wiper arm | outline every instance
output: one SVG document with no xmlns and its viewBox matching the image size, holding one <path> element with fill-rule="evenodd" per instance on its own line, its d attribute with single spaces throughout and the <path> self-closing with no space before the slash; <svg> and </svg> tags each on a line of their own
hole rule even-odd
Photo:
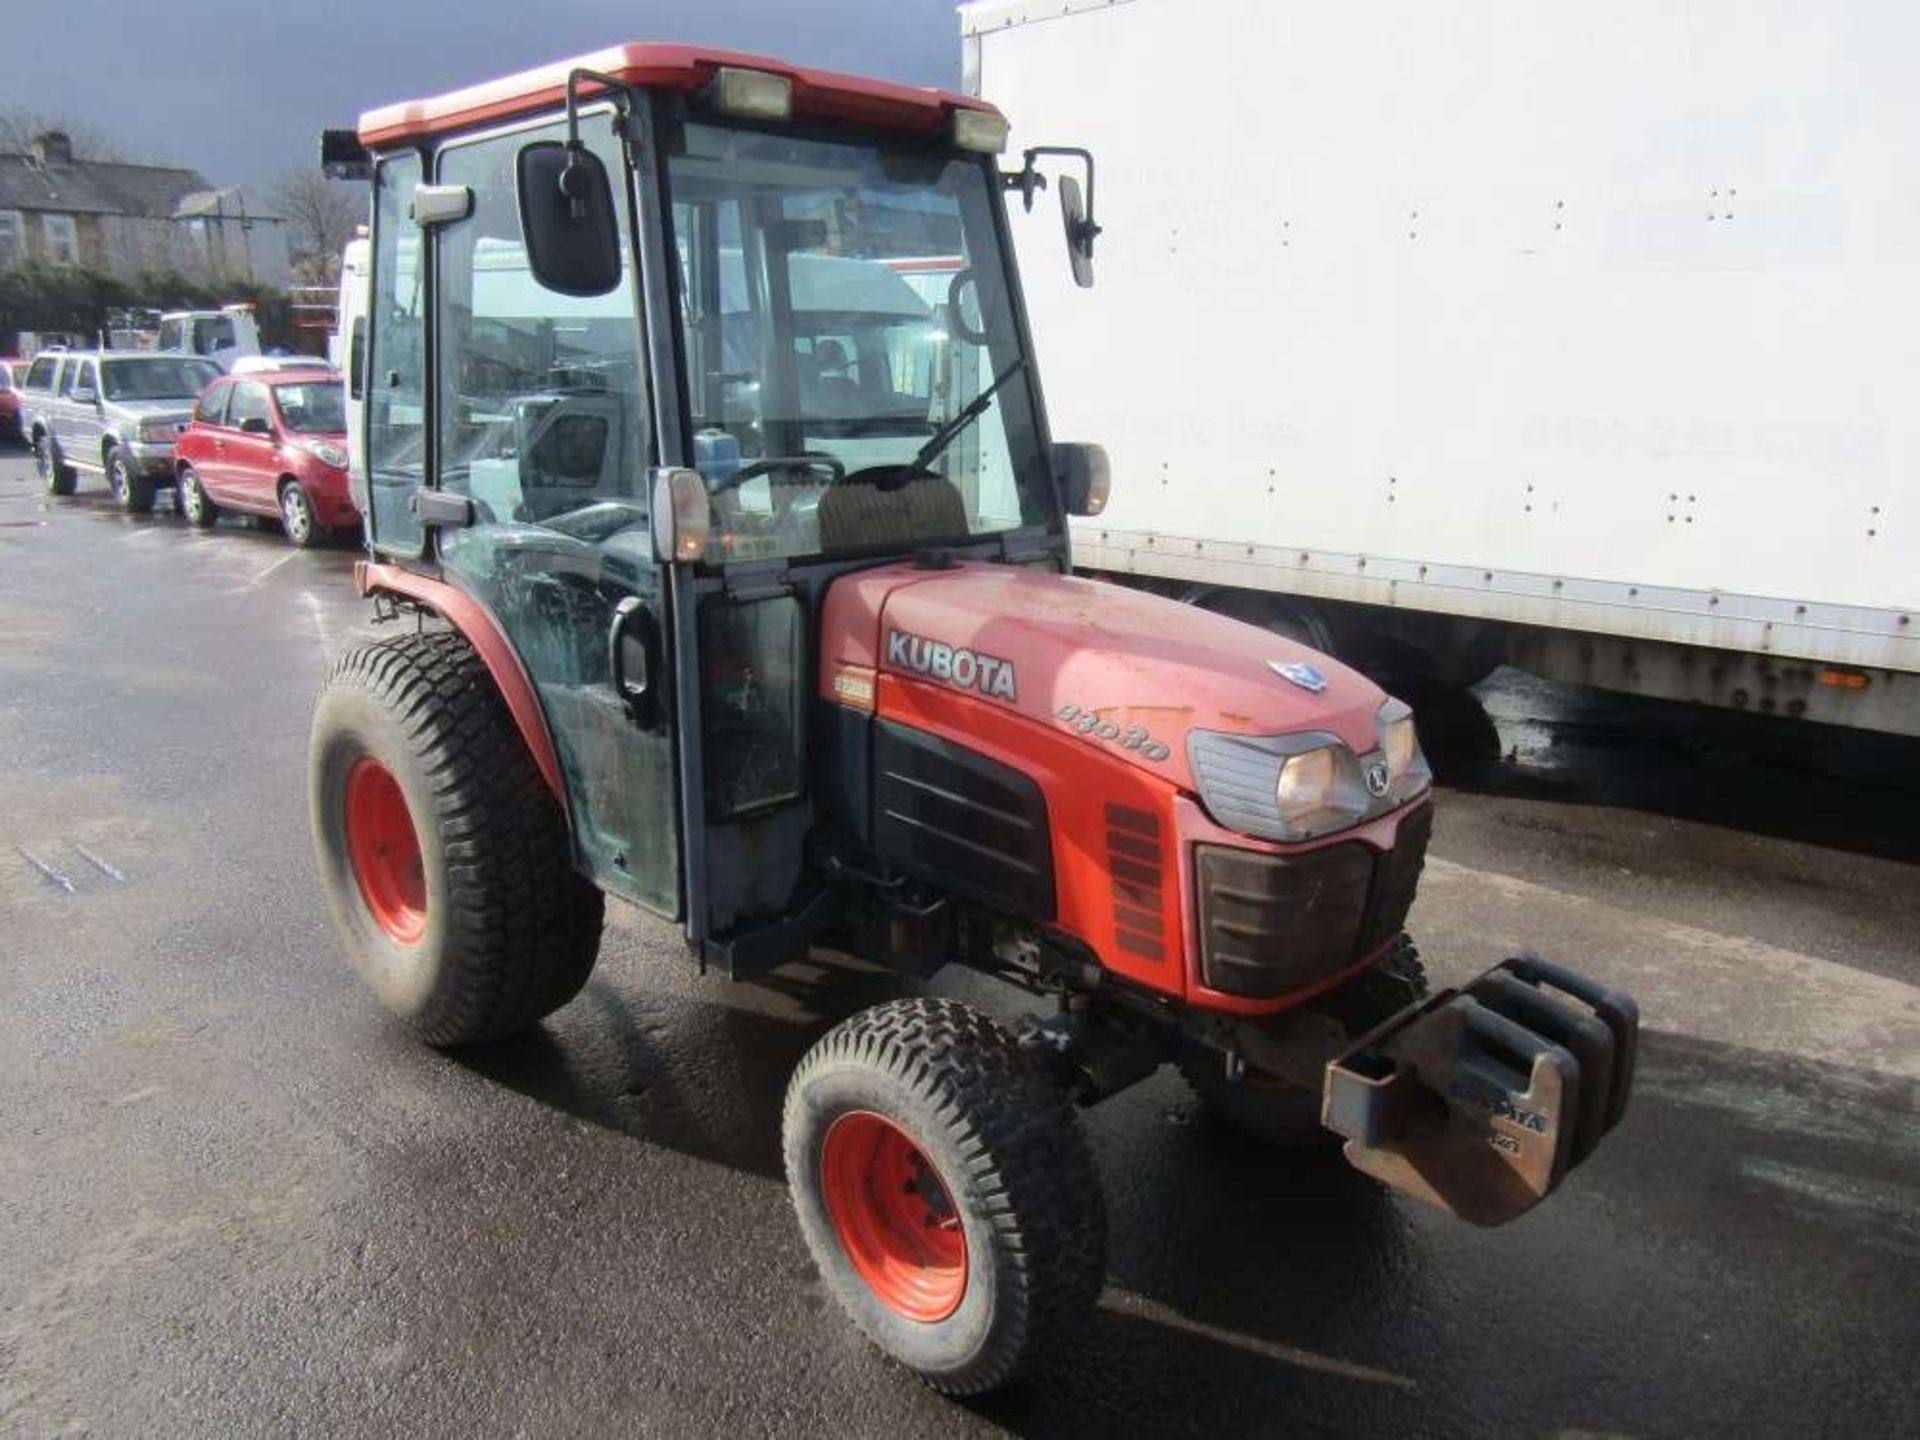
<svg viewBox="0 0 1920 1440">
<path fill-rule="evenodd" d="M 993 382 L 928 439 L 912 460 L 912 468 L 924 470 L 972 423 L 989 407 L 995 394 L 1025 367 L 1026 360 L 1022 357 L 1016 359 L 995 378 Z"/>
</svg>

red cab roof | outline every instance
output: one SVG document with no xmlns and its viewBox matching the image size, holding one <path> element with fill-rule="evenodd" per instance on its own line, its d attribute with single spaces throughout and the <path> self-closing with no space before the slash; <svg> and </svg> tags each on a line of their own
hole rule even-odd
<svg viewBox="0 0 1920 1440">
<path fill-rule="evenodd" d="M 393 104 L 363 113 L 357 125 L 361 142 L 372 148 L 386 147 L 558 105 L 563 99 L 567 75 L 578 67 L 613 76 L 630 85 L 690 92 L 705 86 L 720 66 L 734 66 L 779 74 L 791 79 L 795 116 L 832 118 L 921 133 L 939 130 L 956 107 L 998 112 L 986 102 L 958 93 L 870 79 L 792 65 L 771 57 L 675 44 L 629 43 L 431 98 Z"/>
</svg>

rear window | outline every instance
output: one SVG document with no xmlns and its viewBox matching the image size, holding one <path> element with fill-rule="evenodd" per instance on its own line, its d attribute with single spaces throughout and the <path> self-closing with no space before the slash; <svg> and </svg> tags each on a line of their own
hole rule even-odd
<svg viewBox="0 0 1920 1440">
<path fill-rule="evenodd" d="M 284 421 L 290 430 L 308 433 L 340 433 L 345 431 L 345 406 L 342 386 L 337 383 L 300 383 L 274 386 L 274 394 Z"/>
<path fill-rule="evenodd" d="M 104 365 L 106 398 L 118 401 L 180 399 L 192 398 L 221 374 L 219 367 L 210 362 L 181 358 L 154 357 L 150 359 L 133 359 L 109 361 Z"/>
</svg>

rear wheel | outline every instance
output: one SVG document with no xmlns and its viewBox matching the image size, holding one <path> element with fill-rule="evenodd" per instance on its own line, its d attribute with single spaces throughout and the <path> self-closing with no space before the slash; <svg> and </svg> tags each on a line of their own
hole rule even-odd
<svg viewBox="0 0 1920 1440">
<path fill-rule="evenodd" d="M 1178 1067 L 1210 1114 L 1227 1127 L 1262 1142 L 1284 1148 L 1301 1148 L 1337 1144 L 1340 1137 L 1321 1124 L 1321 1093 L 1318 1088 L 1305 1086 L 1250 1068 L 1237 1079 L 1228 1079 L 1219 1053 L 1195 1047 L 1182 1055 Z M 1350 1037 L 1356 1038 L 1429 993 L 1425 972 L 1413 943 L 1403 934 L 1374 966 L 1317 1006 L 1340 1021 Z"/>
<path fill-rule="evenodd" d="M 600 892 L 572 868 L 566 818 L 533 763 L 486 668 L 460 635 L 412 635 L 353 651 L 336 662 L 317 707 L 311 745 L 310 804 L 319 874 L 338 930 L 357 971 L 382 1002 L 433 1044 L 445 1046 L 495 1039 L 522 1030 L 571 999 L 584 986 L 597 952 L 604 907 Z"/>
<path fill-rule="evenodd" d="M 297 481 L 288 481 L 282 487 L 279 498 L 283 528 L 289 541 L 298 548 L 311 548 L 319 544 L 325 533 L 318 521 L 309 496 Z"/>
<path fill-rule="evenodd" d="M 207 495 L 195 471 L 189 466 L 182 466 L 177 481 L 177 497 L 179 509 L 190 525 L 199 528 L 212 527 L 218 518 L 218 508 Z"/>
<path fill-rule="evenodd" d="M 1104 1275 L 1105 1219 L 1096 1172 L 1067 1097 L 1025 1057 L 1008 1031 L 965 1005 L 946 1000 L 916 999 L 881 1004 L 831 1030 L 803 1059 L 788 1089 L 783 1126 L 786 1171 L 799 1223 L 828 1290 L 879 1347 L 943 1393 L 972 1394 L 995 1388 L 1071 1334 L 1097 1297 Z"/>
<path fill-rule="evenodd" d="M 123 448 L 115 448 L 108 455 L 108 475 L 110 487 L 120 508 L 129 514 L 149 514 L 153 509 L 155 494 L 154 482 L 134 467 Z"/>
<path fill-rule="evenodd" d="M 57 441 L 51 436 L 43 432 L 35 437 L 33 444 L 37 473 L 40 477 L 48 494 L 58 496 L 70 496 L 75 492 L 76 473 L 65 461 Z"/>
</svg>

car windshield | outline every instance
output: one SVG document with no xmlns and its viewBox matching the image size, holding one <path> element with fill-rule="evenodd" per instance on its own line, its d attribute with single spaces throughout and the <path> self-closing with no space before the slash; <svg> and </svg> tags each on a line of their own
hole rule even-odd
<svg viewBox="0 0 1920 1440">
<path fill-rule="evenodd" d="M 274 395 L 287 429 L 305 433 L 343 433 L 345 429 L 344 390 L 339 382 L 274 385 Z"/>
<path fill-rule="evenodd" d="M 993 213 L 988 168 L 980 159 L 699 124 L 686 126 L 669 170 L 696 463 L 713 498 L 711 560 L 909 549 L 1044 523 L 1045 472 Z"/>
<path fill-rule="evenodd" d="M 106 361 L 103 365 L 104 392 L 107 399 L 119 401 L 190 399 L 221 373 L 219 366 L 204 361 L 155 357 Z"/>
</svg>

